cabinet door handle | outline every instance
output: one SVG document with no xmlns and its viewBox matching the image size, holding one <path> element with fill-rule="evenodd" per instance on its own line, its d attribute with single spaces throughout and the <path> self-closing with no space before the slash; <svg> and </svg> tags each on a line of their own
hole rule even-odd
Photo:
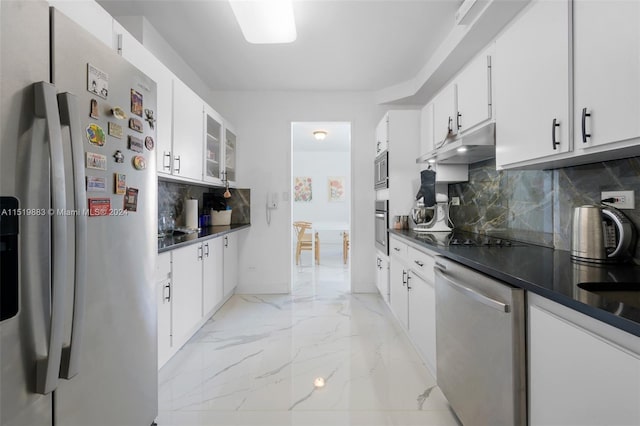
<svg viewBox="0 0 640 426">
<path fill-rule="evenodd" d="M 582 126 L 582 141 L 583 143 L 587 143 L 587 138 L 591 138 L 591 134 L 586 133 L 586 118 L 591 116 L 591 114 L 587 112 L 587 108 L 583 108 L 582 113 L 581 128 Z"/>
<path fill-rule="evenodd" d="M 167 170 L 170 171 L 171 169 L 171 153 L 169 150 L 168 152 L 164 152 L 163 157 L 163 170 Z M 168 163 L 170 164 L 165 164 L 165 159 L 167 158 L 169 159 Z"/>
<path fill-rule="evenodd" d="M 174 158 L 174 162 L 177 162 L 177 168 L 176 168 L 173 170 L 177 173 L 180 173 L 181 163 L 180 156 L 175 156 Z"/>
<path fill-rule="evenodd" d="M 201 260 L 203 259 L 203 247 L 201 244 L 198 248 L 198 259 Z"/>
<path fill-rule="evenodd" d="M 228 238 L 226 235 L 224 238 L 224 247 L 228 247 Z"/>
<path fill-rule="evenodd" d="M 457 128 L 460 129 L 462 127 L 461 122 L 461 118 L 462 114 L 458 112 L 456 122 Z"/>
<path fill-rule="evenodd" d="M 165 301 L 170 301 L 171 299 L 171 285 L 169 282 L 164 288 L 168 290 L 168 295 L 165 297 L 164 298 Z"/>
<path fill-rule="evenodd" d="M 558 144 L 559 145 L 561 144 L 556 139 L 556 128 L 559 127 L 560 127 L 560 123 L 557 122 L 557 119 L 554 118 L 552 124 L 552 146 L 555 151 Z"/>
<path fill-rule="evenodd" d="M 205 245 L 206 249 L 205 254 L 206 257 L 209 257 L 209 246 L 207 242 Z"/>
<path fill-rule="evenodd" d="M 448 130 L 448 134 L 452 132 L 453 130 L 453 120 L 451 116 L 449 116 L 448 119 L 448 124 L 447 128 Z"/>
<path fill-rule="evenodd" d="M 415 262 L 418 266 L 423 267 L 424 265 L 424 263 L 420 261 L 416 260 L 414 260 L 414 264 Z"/>
<path fill-rule="evenodd" d="M 408 274 L 407 273 L 404 269 L 403 271 L 403 279 L 402 277 L 403 286 L 407 285 L 408 280 L 407 279 Z"/>
<path fill-rule="evenodd" d="M 398 252 L 400 252 L 400 249 L 398 247 L 394 247 L 394 250 Z"/>
<path fill-rule="evenodd" d="M 407 286 L 407 290 L 411 290 L 413 288 L 410 285 L 409 280 L 412 278 L 409 273 L 407 273 L 407 277 L 406 282 Z"/>
</svg>

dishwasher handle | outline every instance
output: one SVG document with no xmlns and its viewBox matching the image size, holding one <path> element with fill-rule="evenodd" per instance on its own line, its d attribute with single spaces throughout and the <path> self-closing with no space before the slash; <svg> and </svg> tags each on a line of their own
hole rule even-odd
<svg viewBox="0 0 640 426">
<path fill-rule="evenodd" d="M 501 302 L 484 295 L 471 288 L 457 283 L 448 278 L 445 277 L 446 283 L 461 293 L 487 306 L 505 313 L 511 312 L 511 306 Z M 446 266 L 436 262 L 435 269 L 444 277 L 443 271 L 446 271 Z"/>
</svg>

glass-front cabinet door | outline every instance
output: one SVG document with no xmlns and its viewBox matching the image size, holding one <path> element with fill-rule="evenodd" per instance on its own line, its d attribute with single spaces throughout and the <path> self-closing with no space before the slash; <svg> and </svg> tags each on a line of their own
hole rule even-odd
<svg viewBox="0 0 640 426">
<path fill-rule="evenodd" d="M 224 146 L 222 140 L 223 131 L 222 118 L 213 110 L 205 107 L 205 120 L 204 163 L 204 176 L 206 181 L 215 182 L 221 182 L 223 177 L 221 172 L 223 171 L 223 150 Z"/>
<path fill-rule="evenodd" d="M 225 128 L 225 173 L 224 178 L 228 180 L 231 185 L 234 185 L 236 181 L 236 134 L 234 130 L 227 124 Z"/>
</svg>

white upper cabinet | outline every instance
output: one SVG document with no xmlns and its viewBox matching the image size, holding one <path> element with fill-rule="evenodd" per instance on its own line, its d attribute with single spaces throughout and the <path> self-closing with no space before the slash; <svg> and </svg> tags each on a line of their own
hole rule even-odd
<svg viewBox="0 0 640 426">
<path fill-rule="evenodd" d="M 573 5 L 574 78 L 575 102 L 575 149 L 583 149 L 609 143 L 618 142 L 640 137 L 640 2 L 615 0 L 603 1 L 574 0 Z"/>
<path fill-rule="evenodd" d="M 495 88 L 496 134 L 496 163 L 499 169 L 521 162 L 549 157 L 570 151 L 571 143 L 569 136 L 569 35 L 567 30 L 569 21 L 569 4 L 567 0 L 553 1 L 534 0 L 527 8 L 496 41 L 496 53 L 492 66 Z"/>
<path fill-rule="evenodd" d="M 237 138 L 235 129 L 229 123 L 225 123 L 225 132 L 224 155 L 225 162 L 224 163 L 224 179 L 228 181 L 230 185 L 234 186 L 237 178 L 236 160 L 237 150 Z"/>
<path fill-rule="evenodd" d="M 157 140 L 155 141 L 156 161 L 157 172 L 171 175 L 172 163 L 172 82 L 174 78 L 174 74 L 115 20 L 113 26 L 115 35 L 119 42 L 121 56 L 153 79 L 157 85 L 157 104 L 154 113 Z"/>
<path fill-rule="evenodd" d="M 205 127 L 204 138 L 204 153 L 203 157 L 204 163 L 204 180 L 209 182 L 222 183 L 223 161 L 224 156 L 223 147 L 223 121 L 220 115 L 207 105 L 204 106 L 204 123 Z"/>
<path fill-rule="evenodd" d="M 378 124 L 376 128 L 376 156 L 388 149 L 388 145 L 389 137 L 388 127 L 389 119 L 387 114 Z"/>
<path fill-rule="evenodd" d="M 455 125 L 456 111 L 456 89 L 455 84 L 448 84 L 433 100 L 433 117 L 434 140 L 435 148 L 451 134 L 457 133 L 457 129 Z"/>
<path fill-rule="evenodd" d="M 173 148 L 172 175 L 188 179 L 202 181 L 203 177 L 203 164 L 202 160 L 203 146 L 204 120 L 203 116 L 204 102 L 191 89 L 178 79 L 173 79 Z"/>
<path fill-rule="evenodd" d="M 491 99 L 491 56 L 485 52 L 473 59 L 460 73 L 455 80 L 457 87 L 457 115 L 455 124 L 458 132 L 463 133 L 483 123 L 488 121 L 492 118 Z"/>
<path fill-rule="evenodd" d="M 617 0 L 610 1 L 568 0 L 549 1 L 534 0 L 496 40 L 496 57 L 493 65 L 495 88 L 496 134 L 496 163 L 498 168 L 555 168 L 640 155 L 640 30 L 640 2 Z"/>
<path fill-rule="evenodd" d="M 432 102 L 422 108 L 420 116 L 420 155 L 430 152 L 434 149 L 434 107 Z"/>
</svg>

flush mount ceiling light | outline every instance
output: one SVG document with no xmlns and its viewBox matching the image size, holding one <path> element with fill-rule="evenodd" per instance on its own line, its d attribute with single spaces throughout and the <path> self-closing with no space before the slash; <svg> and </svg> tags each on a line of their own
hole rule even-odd
<svg viewBox="0 0 640 426">
<path fill-rule="evenodd" d="M 315 130 L 317 131 L 313 131 L 313 135 L 316 140 L 321 141 L 325 139 L 328 133 L 327 131 L 323 130 Z"/>
<path fill-rule="evenodd" d="M 235 16 L 245 38 L 249 43 L 258 44 L 266 44 L 289 43 L 294 42 L 297 37 L 294 17 L 292 0 L 229 0 Z"/>
<path fill-rule="evenodd" d="M 316 377 L 314 381 L 314 387 L 319 388 L 321 388 L 325 386 L 325 379 L 322 377 Z"/>
</svg>

